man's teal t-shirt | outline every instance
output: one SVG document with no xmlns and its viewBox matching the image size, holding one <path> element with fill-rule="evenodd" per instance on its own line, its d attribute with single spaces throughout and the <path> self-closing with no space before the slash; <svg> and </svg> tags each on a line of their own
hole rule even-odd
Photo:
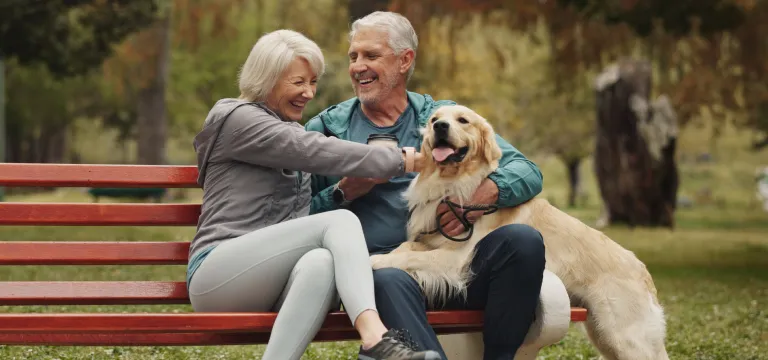
<svg viewBox="0 0 768 360">
<path fill-rule="evenodd" d="M 370 254 L 387 253 L 394 249 L 408 239 L 406 230 L 408 214 L 407 203 L 401 196 L 417 173 L 408 173 L 403 176 L 391 178 L 387 183 L 375 185 L 371 191 L 351 203 L 349 210 L 356 214 L 361 222 Z M 378 127 L 367 118 L 359 106 L 353 112 L 348 131 L 349 140 L 360 143 L 366 143 L 369 135 L 374 134 L 391 134 L 397 137 L 399 147 L 413 146 L 418 150 L 421 144 L 417 116 L 413 108 L 409 105 L 394 125 L 387 127 Z"/>
</svg>

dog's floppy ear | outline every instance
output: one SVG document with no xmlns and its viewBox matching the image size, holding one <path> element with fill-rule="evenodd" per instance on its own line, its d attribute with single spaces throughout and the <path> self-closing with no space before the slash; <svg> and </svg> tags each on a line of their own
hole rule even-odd
<svg viewBox="0 0 768 360">
<path fill-rule="evenodd" d="M 429 126 L 426 126 L 418 129 L 418 131 L 421 136 L 421 144 L 420 151 L 423 152 L 427 152 L 431 151 L 430 141 L 429 134 L 430 136 Z"/>
<path fill-rule="evenodd" d="M 481 137 L 481 141 L 482 155 L 485 160 L 488 164 L 496 164 L 500 160 L 502 153 L 500 148 L 496 140 L 495 132 L 489 122 L 483 121 L 480 125 Z"/>
</svg>

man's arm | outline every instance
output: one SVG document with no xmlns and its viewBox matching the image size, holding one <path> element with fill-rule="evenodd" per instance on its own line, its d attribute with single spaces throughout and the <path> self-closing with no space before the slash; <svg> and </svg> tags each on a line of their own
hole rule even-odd
<svg viewBox="0 0 768 360">
<path fill-rule="evenodd" d="M 497 134 L 496 139 L 502 151 L 502 157 L 499 163 L 499 167 L 492 173 L 488 177 L 498 189 L 498 195 L 496 200 L 496 204 L 501 207 L 512 207 L 518 205 L 531 199 L 540 193 L 543 187 L 543 176 L 537 165 L 528 159 L 518 150 Z"/>
</svg>

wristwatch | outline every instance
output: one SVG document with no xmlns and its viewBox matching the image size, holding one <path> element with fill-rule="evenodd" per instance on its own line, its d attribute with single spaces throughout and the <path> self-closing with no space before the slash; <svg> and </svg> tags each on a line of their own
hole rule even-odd
<svg viewBox="0 0 768 360">
<path fill-rule="evenodd" d="M 405 172 L 407 173 L 412 172 L 414 171 L 415 161 L 415 148 L 413 147 L 403 147 L 402 150 L 403 153 L 405 158 Z"/>
<path fill-rule="evenodd" d="M 332 193 L 332 197 L 334 202 L 341 207 L 346 207 L 352 202 L 345 198 L 345 194 L 344 194 L 343 190 L 340 189 L 339 184 L 340 183 L 336 183 L 334 186 Z"/>
</svg>

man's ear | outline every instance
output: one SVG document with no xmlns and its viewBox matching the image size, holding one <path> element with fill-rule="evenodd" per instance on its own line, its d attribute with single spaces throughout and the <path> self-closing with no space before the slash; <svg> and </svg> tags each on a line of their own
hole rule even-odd
<svg viewBox="0 0 768 360">
<path fill-rule="evenodd" d="M 488 164 L 493 164 L 497 163 L 500 159 L 502 155 L 501 150 L 496 140 L 495 133 L 492 127 L 488 122 L 484 120 L 481 125 L 481 141 L 482 153 L 483 157 Z"/>
<path fill-rule="evenodd" d="M 405 49 L 400 56 L 401 64 L 399 68 L 400 74 L 406 74 L 411 66 L 415 60 L 415 56 L 416 56 L 415 52 L 411 49 Z"/>
</svg>

